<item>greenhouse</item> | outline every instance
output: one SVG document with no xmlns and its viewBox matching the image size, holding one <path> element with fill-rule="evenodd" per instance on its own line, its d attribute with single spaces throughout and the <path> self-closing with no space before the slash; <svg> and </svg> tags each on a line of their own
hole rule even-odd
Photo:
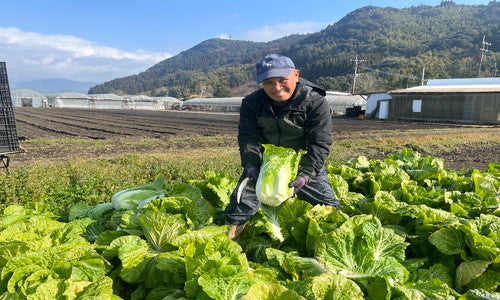
<svg viewBox="0 0 500 300">
<path fill-rule="evenodd" d="M 163 108 L 166 109 L 178 109 L 182 103 L 179 99 L 171 97 L 158 97 L 154 99 L 157 99 L 163 103 Z"/>
<path fill-rule="evenodd" d="M 11 91 L 12 106 L 17 107 L 48 107 L 48 101 L 47 97 L 35 91 L 26 89 L 19 89 Z"/>
<path fill-rule="evenodd" d="M 366 106 L 366 100 L 363 96 L 359 95 L 344 95 L 332 93 L 327 93 L 325 97 L 328 103 L 334 114 L 342 115 L 346 114 L 346 110 L 350 108 L 359 107 L 364 110 Z"/>
<path fill-rule="evenodd" d="M 239 112 L 239 111 L 243 97 L 229 97 L 227 98 L 195 98 L 187 100 L 182 103 L 181 109 L 188 110 L 218 111 L 225 112 Z"/>
<path fill-rule="evenodd" d="M 182 102 L 181 109 L 186 110 L 215 111 L 226 112 L 239 112 L 239 111 L 243 97 L 231 97 L 227 98 L 194 98 Z M 335 114 L 345 115 L 347 109 L 355 107 L 365 108 L 366 104 L 366 100 L 360 95 L 352 95 L 327 92 L 326 99 L 330 107 Z"/>
<path fill-rule="evenodd" d="M 126 108 L 131 109 L 137 109 L 156 110 L 163 109 L 163 102 L 160 97 L 151 97 L 144 95 L 126 95 L 122 97 L 126 100 Z"/>
<path fill-rule="evenodd" d="M 128 108 L 128 104 L 127 100 L 123 97 L 118 95 L 112 94 L 93 94 L 88 96 L 90 97 L 89 101 L 89 107 L 93 108 L 106 109 L 119 109 Z"/>
<path fill-rule="evenodd" d="M 47 95 L 49 107 L 56 107 L 63 108 L 61 107 L 70 108 L 89 108 L 89 103 L 90 97 L 86 95 L 80 93 L 72 92 L 57 94 L 49 94 Z"/>
</svg>

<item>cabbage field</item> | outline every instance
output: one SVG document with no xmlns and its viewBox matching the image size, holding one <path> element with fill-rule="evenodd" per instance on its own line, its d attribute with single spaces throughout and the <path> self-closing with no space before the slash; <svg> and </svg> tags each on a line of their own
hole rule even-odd
<svg viewBox="0 0 500 300">
<path fill-rule="evenodd" d="M 492 161 L 484 171 L 469 169 L 457 171 L 444 168 L 443 160 L 406 149 L 379 160 L 361 156 L 343 163 L 328 163 L 327 168 L 330 180 L 341 203 L 342 211 L 323 206 L 313 206 L 294 197 L 277 207 L 263 206 L 248 223 L 238 244 L 227 237 L 222 213 L 236 184 L 236 174 L 205 171 L 203 179 L 169 180 L 173 175 L 158 173 L 155 180 L 140 186 L 130 186 L 102 201 L 88 201 L 91 194 L 76 187 L 62 191 L 47 186 L 44 194 L 33 197 L 31 202 L 11 199 L 0 216 L 0 299 L 338 299 L 499 299 L 500 267 L 500 164 Z M 29 190 L 17 184 L 5 184 L 5 196 L 8 192 L 29 199 Z M 54 196 L 70 199 L 65 211 L 57 209 L 47 199 Z M 104 177 L 95 181 L 92 186 L 102 188 L 115 182 Z M 80 180 L 73 169 L 70 185 Z M 17 173 L 19 177 L 29 177 L 28 173 Z"/>
</svg>

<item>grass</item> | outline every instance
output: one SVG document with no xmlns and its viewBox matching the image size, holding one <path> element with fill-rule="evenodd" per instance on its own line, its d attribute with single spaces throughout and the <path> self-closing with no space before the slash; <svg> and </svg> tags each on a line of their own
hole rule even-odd
<svg viewBox="0 0 500 300">
<path fill-rule="evenodd" d="M 70 205 L 80 202 L 85 202 L 93 205 L 99 203 L 109 202 L 113 194 L 124 189 L 149 183 L 159 174 L 163 175 L 168 186 L 192 179 L 202 179 L 205 171 L 209 170 L 226 173 L 236 177 L 239 172 L 239 155 L 235 149 L 222 148 L 220 149 L 205 149 L 175 153 L 148 155 L 130 154 L 122 155 L 114 158 L 86 159 L 79 159 L 66 162 L 44 163 L 37 163 L 12 169 L 10 174 L 0 173 L 0 184 L 3 188 L 0 192 L 0 202 L 2 207 L 11 204 L 18 204 L 25 205 L 37 201 L 48 203 L 55 212 L 64 216 L 67 209 Z"/>
<path fill-rule="evenodd" d="M 241 171 L 239 154 L 235 138 L 230 136 L 176 138 L 171 140 L 153 139 L 118 140 L 116 141 L 73 139 L 35 140 L 29 141 L 30 145 L 35 145 L 39 151 L 54 151 L 72 148 L 72 152 L 79 154 L 79 158 L 69 158 L 65 161 L 31 162 L 11 169 L 11 175 L 0 171 L 0 206 L 18 203 L 23 205 L 39 201 L 49 204 L 56 213 L 64 216 L 70 206 L 79 202 L 93 204 L 109 202 L 113 194 L 121 190 L 149 183 L 159 174 L 163 175 L 166 183 L 171 185 L 193 179 L 202 179 L 205 171 L 223 172 L 237 178 Z M 358 156 L 363 155 L 369 158 L 383 158 L 388 153 L 393 153 L 405 148 L 415 146 L 430 153 L 436 149 L 446 149 L 469 143 L 487 142 L 500 145 L 500 136 L 497 130 L 468 131 L 441 129 L 439 130 L 411 130 L 402 132 L 388 131 L 375 131 L 334 136 L 335 141 L 332 147 L 327 163 L 341 163 Z M 121 147 L 126 143 L 135 146 L 154 146 L 151 152 L 144 154 L 130 153 L 118 154 L 113 147 Z M 90 155 L 91 151 L 105 146 L 110 149 L 109 153 L 98 158 L 94 155 Z M 193 149 L 188 145 L 199 145 Z M 81 157 L 91 157 L 86 160 Z"/>
</svg>

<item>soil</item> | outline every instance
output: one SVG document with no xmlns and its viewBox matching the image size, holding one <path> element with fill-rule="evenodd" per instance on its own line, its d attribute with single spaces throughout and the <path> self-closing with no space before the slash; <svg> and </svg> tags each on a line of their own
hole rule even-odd
<svg viewBox="0 0 500 300">
<path fill-rule="evenodd" d="M 96 157 L 126 153 L 150 153 L 161 152 L 171 149 L 215 147 L 236 147 L 236 140 L 239 115 L 235 113 L 176 111 L 74 109 L 70 108 L 15 108 L 16 125 L 21 145 L 27 152 L 13 155 L 11 162 L 13 166 L 35 161 L 68 159 L 85 156 Z M 370 134 L 397 137 L 410 131 L 414 134 L 425 136 L 444 133 L 449 135 L 486 134 L 500 136 L 500 125 L 470 125 L 455 123 L 417 122 L 333 117 L 334 126 L 333 134 L 336 141 L 349 141 L 354 135 L 358 139 L 363 137 L 370 138 Z M 487 163 L 500 160 L 500 150 L 497 143 L 493 142 L 462 143 L 453 148 L 425 151 L 414 144 L 406 145 L 424 154 L 442 158 L 447 162 L 447 166 L 455 169 L 466 168 L 484 169 Z M 74 139 L 91 140 L 99 140 L 103 142 L 101 147 L 95 147 L 82 154 L 82 147 L 76 147 L 69 141 Z M 59 143 L 31 143 L 31 140 L 59 140 Z M 207 137 L 202 144 L 195 143 L 193 137 Z M 382 152 L 372 157 L 381 159 L 387 156 Z M 143 139 L 158 141 L 149 143 L 139 143 Z M 178 141 L 185 137 L 185 142 Z"/>
</svg>

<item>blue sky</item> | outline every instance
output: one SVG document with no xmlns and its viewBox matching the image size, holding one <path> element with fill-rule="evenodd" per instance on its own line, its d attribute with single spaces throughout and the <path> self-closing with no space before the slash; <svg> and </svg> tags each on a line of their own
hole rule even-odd
<svg viewBox="0 0 500 300">
<path fill-rule="evenodd" d="M 261 1 L 235 1 L 207 0 L 201 1 L 117 0 L 0 0 L 0 61 L 6 61 L 8 69 L 10 82 L 17 82 L 53 78 L 64 78 L 79 81 L 101 82 L 141 72 L 158 62 L 186 50 L 207 39 L 219 37 L 239 40 L 268 41 L 291 34 L 316 32 L 337 21 L 353 10 L 367 5 L 388 6 L 399 8 L 421 5 L 439 5 L 440 0 L 393 0 L 367 1 L 357 0 Z M 488 4 L 489 0 L 454 0 L 458 4 Z"/>
</svg>

